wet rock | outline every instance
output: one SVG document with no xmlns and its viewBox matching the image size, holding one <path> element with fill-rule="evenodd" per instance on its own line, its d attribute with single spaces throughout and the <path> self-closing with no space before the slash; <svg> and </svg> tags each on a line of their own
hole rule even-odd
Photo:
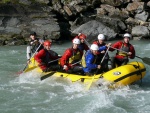
<svg viewBox="0 0 150 113">
<path fill-rule="evenodd" d="M 150 30 L 149 32 L 148 27 L 142 26 L 136 26 L 132 28 L 132 34 L 133 36 L 137 36 L 148 37 L 150 34 Z"/>
<path fill-rule="evenodd" d="M 92 41 L 96 40 L 98 35 L 98 34 L 103 33 L 107 38 L 107 40 L 111 40 L 111 39 L 115 38 L 116 34 L 114 30 L 109 28 L 109 27 L 106 26 L 102 23 L 98 21 L 94 20 L 90 21 L 82 25 L 73 31 L 72 33 L 76 34 L 81 33 L 82 33 L 86 34 L 88 38 L 87 39 L 87 40 Z"/>
</svg>

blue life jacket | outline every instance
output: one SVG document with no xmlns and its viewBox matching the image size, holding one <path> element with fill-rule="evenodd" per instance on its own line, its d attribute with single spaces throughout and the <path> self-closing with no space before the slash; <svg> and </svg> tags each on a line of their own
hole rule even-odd
<svg viewBox="0 0 150 113">
<path fill-rule="evenodd" d="M 92 69 L 96 69 L 98 67 L 96 66 L 98 65 L 94 64 L 96 59 L 96 56 L 92 54 L 93 53 L 89 50 L 88 50 L 85 56 L 86 67 L 83 68 L 83 70 L 86 74 L 87 71 L 87 73 L 91 72 Z"/>
<path fill-rule="evenodd" d="M 93 54 L 92 54 L 91 50 L 88 50 L 85 55 L 85 61 L 86 65 L 87 66 L 83 67 L 83 71 L 86 73 L 90 73 L 93 69 L 97 69 L 97 66 L 99 65 L 95 64 L 96 62 L 96 56 Z M 100 47 L 98 51 L 100 52 L 106 49 L 106 46 L 101 46 L 103 47 Z"/>
</svg>

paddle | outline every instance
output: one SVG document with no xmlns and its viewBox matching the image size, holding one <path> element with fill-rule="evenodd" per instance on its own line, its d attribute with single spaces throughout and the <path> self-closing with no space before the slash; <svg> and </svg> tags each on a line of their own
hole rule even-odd
<svg viewBox="0 0 150 113">
<path fill-rule="evenodd" d="M 87 43 L 87 45 L 90 50 L 90 45 L 88 41 L 85 39 L 84 40 L 86 45 Z"/>
<path fill-rule="evenodd" d="M 51 76 L 56 73 L 56 71 L 52 71 L 47 73 L 45 74 L 47 75 L 42 76 L 40 79 L 41 81 Z"/>
<path fill-rule="evenodd" d="M 38 50 L 41 46 L 43 44 L 40 44 L 34 53 L 29 60 L 33 57 L 34 57 L 34 56 Z M 28 62 L 23 69 L 23 70 L 17 73 L 18 74 L 20 74 L 24 72 L 28 65 Z"/>
<path fill-rule="evenodd" d="M 96 75 L 99 69 L 97 69 L 96 72 L 96 74 L 94 74 L 90 83 L 86 89 L 87 90 L 89 90 L 90 86 L 91 86 Z M 110 47 L 111 46 L 109 46 L 106 51 L 100 63 L 100 66 L 102 64 L 106 55 L 107 54 Z"/>
<path fill-rule="evenodd" d="M 28 68 L 25 70 L 23 71 L 26 72 L 27 72 L 32 70 L 40 66 L 41 65 L 35 65 L 35 66 Z M 60 58 L 53 60 L 47 63 L 49 64 L 59 60 Z"/>
<path fill-rule="evenodd" d="M 58 71 L 50 71 L 52 72 L 47 72 L 46 75 L 42 76 L 40 79 L 41 81 L 51 76 L 57 72 Z M 81 62 L 81 60 L 77 62 L 76 62 L 70 66 L 72 66 L 75 65 Z"/>
<path fill-rule="evenodd" d="M 149 65 L 150 65 L 150 58 L 146 57 L 143 58 L 139 56 L 134 56 L 140 59 L 145 63 Z M 109 47 L 117 50 L 120 51 L 121 51 L 125 53 L 129 53 L 128 52 L 115 48 L 111 46 Z"/>
</svg>

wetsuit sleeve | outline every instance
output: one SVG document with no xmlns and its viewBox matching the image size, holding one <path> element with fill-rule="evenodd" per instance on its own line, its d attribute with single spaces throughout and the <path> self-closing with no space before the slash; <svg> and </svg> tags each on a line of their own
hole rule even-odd
<svg viewBox="0 0 150 113">
<path fill-rule="evenodd" d="M 34 57 L 37 62 L 41 64 L 42 62 L 42 58 L 44 58 L 46 54 L 44 50 L 45 49 L 43 49 L 39 51 Z"/>
<path fill-rule="evenodd" d="M 106 46 L 103 46 L 99 47 L 98 53 L 99 52 L 100 52 L 107 49 L 107 47 Z"/>
<path fill-rule="evenodd" d="M 113 48 L 120 49 L 122 44 L 122 42 L 121 41 L 114 43 L 112 46 L 112 49 L 110 46 L 109 51 L 114 51 L 116 49 L 113 49 Z"/>
</svg>

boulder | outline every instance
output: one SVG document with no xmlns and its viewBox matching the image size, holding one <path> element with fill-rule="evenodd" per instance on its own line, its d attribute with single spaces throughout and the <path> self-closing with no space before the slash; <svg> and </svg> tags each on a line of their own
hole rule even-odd
<svg viewBox="0 0 150 113">
<path fill-rule="evenodd" d="M 138 36 L 147 37 L 150 35 L 150 30 L 149 32 L 148 27 L 144 26 L 136 26 L 132 28 L 132 33 L 130 33 L 134 36 Z"/>
<path fill-rule="evenodd" d="M 31 30 L 32 31 L 36 31 L 40 38 L 41 37 L 44 35 L 44 32 L 47 32 L 47 36 L 50 38 L 57 39 L 60 37 L 60 28 L 57 22 L 56 16 L 57 15 L 53 14 L 51 10 L 47 5 L 41 4 L 42 0 L 41 2 L 39 1 L 41 3 L 36 3 L 28 5 L 12 4 L 13 3 L 7 4 L 1 4 L 0 11 L 0 16 L 1 14 L 0 21 L 0 33 L 3 35 L 7 34 L 8 36 L 6 37 L 9 37 L 14 34 L 20 34 L 25 37 L 27 37 Z M 14 41 L 13 39 L 12 43 L 14 44 L 18 44 L 23 42 Z M 46 0 L 42 1 L 46 3 Z M 27 2 L 29 1 L 25 1 L 23 2 Z M 20 1 L 21 3 L 21 0 Z"/>
<path fill-rule="evenodd" d="M 135 19 L 142 20 L 142 21 L 146 21 L 148 18 L 149 14 L 148 13 L 144 11 L 145 12 L 140 13 L 135 15 Z"/>
<path fill-rule="evenodd" d="M 126 11 L 133 12 L 138 12 L 139 9 L 138 8 L 139 6 L 142 11 L 144 10 L 144 2 L 138 2 L 134 1 L 136 2 L 130 3 L 128 4 L 126 9 L 128 10 Z"/>
<path fill-rule="evenodd" d="M 98 34 L 102 33 L 103 34 L 106 36 L 107 40 L 111 40 L 115 38 L 116 36 L 116 34 L 114 30 L 109 28 L 109 27 L 106 26 L 102 23 L 98 21 L 94 20 L 93 20 L 91 21 L 90 21 L 80 26 L 76 29 L 73 31 L 71 32 L 74 34 L 83 33 L 87 35 L 87 40 L 89 41 L 93 41 L 97 39 Z"/>
<path fill-rule="evenodd" d="M 97 20 L 105 24 L 106 26 L 107 24 L 107 28 L 108 26 L 111 30 L 112 29 L 117 33 L 121 32 L 122 31 L 126 30 L 127 27 L 126 26 L 124 22 L 120 19 L 115 18 L 111 18 L 107 16 L 97 16 L 96 20 Z"/>
</svg>

